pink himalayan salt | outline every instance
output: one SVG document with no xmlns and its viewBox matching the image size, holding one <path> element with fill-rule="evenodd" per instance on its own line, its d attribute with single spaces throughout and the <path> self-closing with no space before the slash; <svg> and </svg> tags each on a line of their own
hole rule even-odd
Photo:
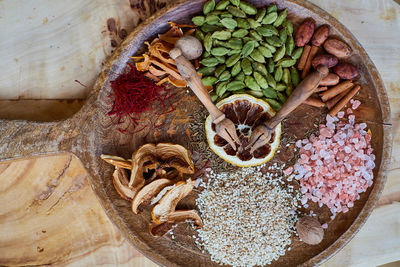
<svg viewBox="0 0 400 267">
<path fill-rule="evenodd" d="M 297 173 L 295 177 L 300 183 L 300 190 L 304 195 L 301 201 L 304 207 L 308 207 L 307 200 L 317 202 L 319 206 L 325 205 L 331 210 L 333 219 L 339 212 L 348 212 L 349 208 L 354 207 L 354 201 L 359 199 L 359 194 L 366 191 L 368 187 L 372 185 L 374 163 L 375 157 L 370 142 L 372 137 L 364 130 L 367 126 L 365 123 L 355 124 L 355 118 L 351 109 L 346 112 L 348 115 L 348 121 L 342 120 L 336 123 L 333 129 L 329 128 L 329 124 L 333 124 L 338 118 L 327 116 L 327 123 L 319 125 L 319 136 L 312 135 L 308 140 L 300 140 L 296 142 L 296 146 L 300 149 L 300 159 L 294 166 L 294 171 Z M 352 105 L 359 107 L 357 100 L 352 102 Z"/>
<path fill-rule="evenodd" d="M 286 176 L 288 176 L 293 173 L 294 168 L 292 167 L 294 166 L 290 166 L 283 171 Z"/>
</svg>

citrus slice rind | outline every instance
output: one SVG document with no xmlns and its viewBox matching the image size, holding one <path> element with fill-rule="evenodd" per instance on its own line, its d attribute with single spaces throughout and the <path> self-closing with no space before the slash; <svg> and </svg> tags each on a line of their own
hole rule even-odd
<svg viewBox="0 0 400 267">
<path fill-rule="evenodd" d="M 275 115 L 275 112 L 268 103 L 262 100 L 246 94 L 236 94 L 220 101 L 215 105 L 220 109 L 224 111 L 231 109 L 235 112 L 224 112 L 227 118 L 232 120 L 235 124 L 239 138 L 242 140 L 248 138 L 251 134 L 251 130 Z M 243 154 L 248 153 L 247 158 L 232 150 L 230 146 L 220 137 L 216 133 L 212 121 L 211 116 L 208 116 L 205 123 L 205 127 L 207 139 L 210 148 L 220 157 L 231 164 L 241 167 L 248 167 L 260 165 L 270 160 L 274 155 L 279 146 L 281 131 L 281 123 L 277 126 L 272 134 L 270 142 L 266 145 L 256 150 L 253 155 L 249 154 L 248 150 L 243 152 Z M 250 126 L 245 123 L 249 121 Z"/>
</svg>

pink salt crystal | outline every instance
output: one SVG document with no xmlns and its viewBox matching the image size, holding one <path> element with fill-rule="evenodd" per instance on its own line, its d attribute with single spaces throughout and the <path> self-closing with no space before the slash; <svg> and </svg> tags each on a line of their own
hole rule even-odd
<svg viewBox="0 0 400 267">
<path fill-rule="evenodd" d="M 354 111 L 350 108 L 347 108 L 346 113 L 348 114 L 352 114 L 353 112 Z"/>
<path fill-rule="evenodd" d="M 350 104 L 352 104 L 352 109 L 354 110 L 358 108 L 360 106 L 361 102 L 358 100 L 354 100 L 356 101 L 352 101 L 354 102 Z"/>
<path fill-rule="evenodd" d="M 287 168 L 283 171 L 286 176 L 288 176 L 293 173 L 293 167 L 291 166 Z"/>
<path fill-rule="evenodd" d="M 320 226 L 324 229 L 327 229 L 328 228 L 328 224 L 326 223 L 325 223 Z"/>
</svg>

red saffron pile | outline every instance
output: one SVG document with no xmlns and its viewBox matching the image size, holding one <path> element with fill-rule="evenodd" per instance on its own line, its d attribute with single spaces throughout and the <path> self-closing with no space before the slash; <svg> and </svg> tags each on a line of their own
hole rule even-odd
<svg viewBox="0 0 400 267">
<path fill-rule="evenodd" d="M 118 129 L 120 132 L 129 133 L 128 128 L 135 130 L 139 124 L 140 114 L 147 111 L 151 110 L 151 105 L 154 101 L 158 101 L 165 107 L 165 101 L 170 97 L 166 97 L 165 87 L 156 85 L 153 81 L 146 77 L 132 65 L 128 63 L 130 68 L 129 72 L 120 75 L 118 78 L 111 82 L 111 92 L 109 96 L 113 101 L 112 109 L 108 114 L 116 118 L 118 124 L 126 123 L 125 119 L 129 119 L 129 122 L 125 129 Z M 135 132 L 141 131 L 146 128 L 146 125 Z"/>
</svg>

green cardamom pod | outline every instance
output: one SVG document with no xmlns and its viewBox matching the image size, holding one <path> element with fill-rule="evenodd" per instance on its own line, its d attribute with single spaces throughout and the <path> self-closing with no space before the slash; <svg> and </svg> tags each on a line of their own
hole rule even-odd
<svg viewBox="0 0 400 267">
<path fill-rule="evenodd" d="M 237 38 L 232 38 L 228 41 L 227 45 L 229 48 L 234 49 L 241 49 L 243 45 L 243 43 L 241 39 Z"/>
<path fill-rule="evenodd" d="M 287 98 L 285 95 L 279 92 L 277 92 L 277 96 L 280 103 L 283 104 L 286 102 Z"/>
<path fill-rule="evenodd" d="M 222 40 L 227 40 L 231 38 L 231 32 L 226 30 L 221 30 L 223 31 L 217 31 L 213 33 L 211 37 L 215 39 Z"/>
<path fill-rule="evenodd" d="M 241 67 L 245 75 L 251 75 L 253 71 L 252 68 L 251 63 L 248 58 L 244 58 L 241 62 Z"/>
<path fill-rule="evenodd" d="M 225 57 L 223 56 L 216 56 L 215 58 L 217 59 L 218 63 L 223 64 L 221 63 L 225 63 Z"/>
<path fill-rule="evenodd" d="M 233 18 L 233 15 L 228 12 L 225 12 L 221 13 L 220 17 L 223 19 L 224 18 Z"/>
<path fill-rule="evenodd" d="M 265 63 L 265 59 L 261 53 L 258 49 L 254 49 L 252 53 L 250 55 L 251 58 L 257 62 L 261 63 Z"/>
<path fill-rule="evenodd" d="M 240 58 L 240 54 L 236 54 L 231 56 L 226 60 L 226 65 L 227 67 L 231 67 L 235 64 L 237 63 Z"/>
<path fill-rule="evenodd" d="M 267 42 L 269 44 L 276 47 L 281 47 L 283 44 L 282 40 L 276 36 L 272 36 L 270 37 L 266 37 L 265 39 Z"/>
<path fill-rule="evenodd" d="M 226 66 L 227 65 L 222 64 L 224 65 L 219 65 L 215 70 L 215 76 L 218 78 L 221 74 L 224 70 L 225 72 Z"/>
<path fill-rule="evenodd" d="M 231 72 L 231 76 L 234 77 L 239 74 L 242 68 L 241 67 L 241 62 L 239 61 L 232 67 Z"/>
<path fill-rule="evenodd" d="M 201 26 L 201 30 L 206 33 L 208 33 L 216 31 L 221 29 L 222 28 L 216 25 L 211 25 L 207 23 L 205 23 Z"/>
<path fill-rule="evenodd" d="M 274 55 L 274 61 L 276 62 L 283 58 L 285 54 L 286 49 L 285 46 L 281 46 L 283 47 L 280 47 Z"/>
<path fill-rule="evenodd" d="M 292 55 L 293 51 L 293 50 L 295 46 L 294 40 L 292 36 L 289 36 L 286 42 L 286 54 L 288 55 Z"/>
<path fill-rule="evenodd" d="M 275 68 L 275 64 L 272 58 L 269 58 L 268 61 L 268 71 L 269 73 L 273 73 Z"/>
<path fill-rule="evenodd" d="M 229 48 L 226 41 L 222 41 L 215 39 L 216 40 L 212 40 L 212 43 L 214 47 L 220 46 L 222 47 Z"/>
<path fill-rule="evenodd" d="M 245 81 L 246 86 L 252 90 L 256 90 L 257 91 L 261 90 L 260 86 L 257 83 L 255 79 L 251 76 L 246 76 L 244 81 Z"/>
<path fill-rule="evenodd" d="M 261 42 L 261 45 L 267 48 L 272 52 L 270 53 L 275 53 L 276 51 L 276 47 L 273 46 L 268 44 L 269 43 L 263 42 Z"/>
<path fill-rule="evenodd" d="M 248 42 L 244 44 L 242 51 L 242 56 L 245 57 L 249 56 L 253 51 L 255 47 L 255 43 L 257 42 L 253 41 L 248 41 Z"/>
<path fill-rule="evenodd" d="M 258 98 L 263 97 L 263 93 L 260 89 L 259 91 L 255 90 L 249 90 L 248 93 L 253 96 Z"/>
<path fill-rule="evenodd" d="M 212 86 L 217 80 L 217 78 L 212 76 L 206 76 L 208 77 L 204 77 L 203 76 L 202 81 L 205 87 L 206 86 Z"/>
<path fill-rule="evenodd" d="M 230 0 L 230 1 L 233 5 L 238 6 L 240 5 L 240 0 Z"/>
<path fill-rule="evenodd" d="M 231 78 L 231 74 L 230 71 L 226 70 L 223 72 L 222 72 L 218 79 L 220 81 L 226 81 L 230 79 Z"/>
<path fill-rule="evenodd" d="M 268 14 L 263 18 L 264 19 L 260 22 L 263 24 L 271 24 L 275 22 L 278 17 L 278 16 L 277 12 L 272 12 Z"/>
<path fill-rule="evenodd" d="M 214 10 L 215 6 L 215 2 L 214 0 L 210 0 L 206 2 L 203 7 L 203 12 L 205 15 L 209 13 Z"/>
<path fill-rule="evenodd" d="M 275 89 L 277 90 L 275 91 L 284 91 L 288 88 L 287 87 L 285 84 L 279 83 L 277 84 Z"/>
<path fill-rule="evenodd" d="M 275 70 L 274 77 L 274 78 L 276 82 L 280 82 L 282 78 L 283 74 L 283 70 L 281 66 L 280 66 Z"/>
<path fill-rule="evenodd" d="M 216 93 L 220 98 L 224 93 L 225 95 L 226 89 L 226 85 L 230 82 L 228 81 L 223 81 L 225 82 L 220 82 L 216 85 L 215 89 L 216 87 Z"/>
<path fill-rule="evenodd" d="M 277 65 L 282 67 L 285 68 L 291 67 L 295 65 L 297 61 L 297 60 L 289 58 L 284 58 L 280 60 L 277 63 Z"/>
<path fill-rule="evenodd" d="M 211 12 L 207 15 L 217 15 L 218 16 L 222 14 L 222 11 L 215 10 Z"/>
<path fill-rule="evenodd" d="M 246 14 L 240 9 L 237 7 L 232 6 L 228 6 L 227 9 L 227 11 L 231 13 L 234 16 L 240 18 L 246 18 Z"/>
<path fill-rule="evenodd" d="M 263 92 L 264 96 L 268 98 L 277 98 L 277 94 L 275 90 L 272 88 L 268 87 L 264 89 Z"/>
<path fill-rule="evenodd" d="M 267 82 L 269 85 L 270 86 L 274 88 L 276 88 L 276 82 L 274 78 L 271 74 L 268 73 L 266 77 L 267 81 Z"/>
<path fill-rule="evenodd" d="M 201 67 L 203 68 L 199 68 L 197 71 L 197 72 L 202 74 L 204 76 L 202 77 L 207 76 L 214 75 L 214 74 L 216 70 L 216 68 L 214 67 Z"/>
<path fill-rule="evenodd" d="M 256 71 L 260 73 L 265 76 L 266 76 L 268 72 L 264 64 L 262 64 L 257 62 L 253 62 L 252 65 L 252 69 L 253 67 L 254 71 Z"/>
<path fill-rule="evenodd" d="M 279 32 L 279 37 L 283 43 L 285 43 L 287 39 L 287 33 L 285 28 L 282 28 Z"/>
<path fill-rule="evenodd" d="M 293 85 L 291 84 L 289 84 L 286 90 L 286 95 L 289 96 L 292 94 L 293 89 Z"/>
<path fill-rule="evenodd" d="M 193 25 L 194 24 L 198 26 L 202 26 L 203 25 L 205 21 L 205 17 L 203 16 L 196 16 L 192 18 Z"/>
<path fill-rule="evenodd" d="M 270 5 L 269 5 L 267 9 L 267 13 L 277 12 L 278 10 L 277 6 L 274 4 Z"/>
<path fill-rule="evenodd" d="M 300 58 L 303 52 L 303 47 L 299 47 L 295 49 L 292 54 L 292 58 L 297 60 L 298 59 Z"/>
<path fill-rule="evenodd" d="M 265 98 L 265 99 L 270 106 L 271 106 L 273 110 L 278 111 L 280 110 L 281 106 L 281 104 L 277 101 L 273 99 L 267 98 Z"/>
<path fill-rule="evenodd" d="M 262 40 L 262 36 L 257 33 L 258 32 L 254 30 L 250 30 L 249 35 L 257 41 L 261 41 Z"/>
<path fill-rule="evenodd" d="M 252 5 L 250 3 L 244 2 L 240 2 L 239 6 L 241 10 L 243 10 L 246 14 L 251 15 L 256 15 L 257 13 L 257 8 L 256 8 Z"/>
<path fill-rule="evenodd" d="M 235 78 L 235 80 L 242 81 L 243 83 L 245 76 L 245 75 L 242 70 Z"/>
<path fill-rule="evenodd" d="M 278 27 L 281 25 L 286 18 L 287 16 L 287 9 L 285 9 L 279 13 L 278 17 L 273 24 L 273 26 Z"/>
<path fill-rule="evenodd" d="M 211 56 L 210 52 L 206 51 L 203 53 L 203 58 L 206 58 Z"/>
<path fill-rule="evenodd" d="M 242 89 L 240 90 L 234 91 L 233 94 L 245 94 L 246 92 L 246 90 Z"/>
<path fill-rule="evenodd" d="M 227 85 L 227 90 L 230 91 L 235 91 L 240 90 L 244 88 L 245 88 L 245 84 L 241 81 L 240 81 L 234 80 L 236 81 L 229 82 Z"/>
<path fill-rule="evenodd" d="M 293 25 L 289 20 L 285 20 L 282 25 L 286 30 L 288 35 L 292 35 L 293 33 Z"/>
<path fill-rule="evenodd" d="M 232 37 L 238 38 L 242 38 L 246 36 L 248 33 L 249 32 L 245 29 L 239 29 L 232 33 Z"/>
<path fill-rule="evenodd" d="M 253 75 L 255 80 L 261 88 L 265 89 L 268 88 L 268 83 L 266 79 L 265 79 L 263 75 L 258 72 L 254 72 Z"/>
<path fill-rule="evenodd" d="M 255 20 L 251 18 L 248 18 L 247 20 L 250 26 L 250 28 L 255 29 L 256 29 L 256 28 L 261 26 L 261 24 Z"/>
<path fill-rule="evenodd" d="M 257 22 L 259 22 L 260 22 L 260 24 L 263 19 L 267 12 L 268 11 L 264 8 L 260 9 L 259 9 L 257 13 L 255 18 Z"/>
<path fill-rule="evenodd" d="M 245 29 L 246 29 L 246 30 L 250 28 L 250 24 L 248 23 L 246 19 L 241 18 L 237 18 L 236 20 L 238 25 L 238 28 Z"/>
<path fill-rule="evenodd" d="M 217 48 L 212 48 L 211 50 L 211 54 L 215 56 L 222 56 L 226 55 L 229 51 L 230 50 L 224 47 L 215 47 Z"/>
<path fill-rule="evenodd" d="M 206 16 L 205 22 L 211 25 L 214 25 L 218 23 L 220 19 L 217 15 L 210 15 L 210 14 Z"/>
<path fill-rule="evenodd" d="M 237 24 L 236 20 L 235 20 L 231 18 L 225 18 L 220 21 L 223 26 L 229 29 L 235 29 L 236 26 L 237 28 Z"/>
<path fill-rule="evenodd" d="M 297 87 L 297 86 L 300 82 L 300 76 L 296 68 L 295 67 L 291 67 L 291 80 L 294 86 Z"/>
<path fill-rule="evenodd" d="M 206 51 L 210 52 L 212 47 L 212 42 L 211 33 L 207 33 L 205 37 L 204 38 L 204 42 L 203 44 Z"/>
<path fill-rule="evenodd" d="M 257 33 L 258 33 L 264 37 L 269 37 L 274 35 L 273 31 L 272 31 L 266 27 L 262 26 L 260 27 L 259 27 L 256 29 Z"/>
<path fill-rule="evenodd" d="M 201 30 L 197 29 L 196 29 L 195 33 L 195 37 L 200 41 L 203 42 L 204 40 L 204 34 Z"/>
<path fill-rule="evenodd" d="M 210 94 L 211 99 L 214 103 L 218 98 L 218 95 L 217 95 L 213 92 L 211 93 Z"/>
<path fill-rule="evenodd" d="M 263 46 L 261 46 L 257 48 L 260 52 L 265 58 L 271 58 L 273 56 L 270 50 L 267 48 Z"/>
<path fill-rule="evenodd" d="M 216 5 L 215 9 L 218 10 L 225 10 L 226 8 L 229 4 L 230 3 L 229 0 L 222 0 Z"/>
<path fill-rule="evenodd" d="M 203 65 L 209 67 L 213 67 L 219 64 L 218 60 L 216 59 L 218 58 L 211 57 L 207 57 L 209 58 L 204 58 L 199 62 Z"/>
<path fill-rule="evenodd" d="M 291 84 L 291 74 L 289 69 L 285 68 L 284 67 L 283 72 L 282 80 L 287 86 L 290 82 Z"/>
<path fill-rule="evenodd" d="M 227 55 L 230 56 L 237 54 L 240 54 L 241 53 L 241 49 L 232 49 L 234 50 L 230 50 Z"/>
</svg>

